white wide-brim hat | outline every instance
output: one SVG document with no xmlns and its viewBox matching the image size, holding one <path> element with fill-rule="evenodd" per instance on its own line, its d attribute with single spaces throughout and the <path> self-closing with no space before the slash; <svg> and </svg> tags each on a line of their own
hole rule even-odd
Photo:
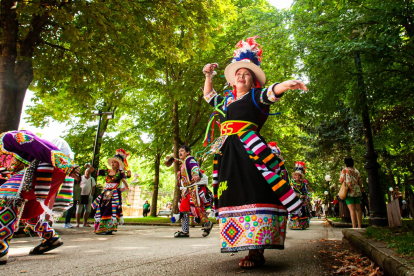
<svg viewBox="0 0 414 276">
<path fill-rule="evenodd" d="M 118 162 L 119 163 L 119 167 L 120 169 L 124 169 L 124 163 L 120 158 L 116 157 L 112 157 L 108 159 L 108 165 L 111 166 L 111 163 L 113 160 Z"/>
<path fill-rule="evenodd" d="M 292 173 L 292 177 L 296 174 L 300 174 L 303 178 L 305 176 L 303 172 L 300 170 L 296 170 L 296 171 Z"/>
<path fill-rule="evenodd" d="M 225 72 L 224 73 L 227 81 L 232 87 L 235 83 L 235 76 L 237 71 L 242 68 L 250 69 L 255 75 L 261 86 L 263 87 L 266 81 L 266 77 L 264 71 L 258 66 L 248 59 L 244 59 L 230 64 L 225 68 Z"/>
</svg>

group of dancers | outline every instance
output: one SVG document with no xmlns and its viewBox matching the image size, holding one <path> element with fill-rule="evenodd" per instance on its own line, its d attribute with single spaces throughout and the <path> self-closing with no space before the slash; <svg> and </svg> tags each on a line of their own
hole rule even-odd
<svg viewBox="0 0 414 276">
<path fill-rule="evenodd" d="M 7 264 L 10 242 L 13 235 L 18 229 L 19 222 L 24 223 L 41 237 L 41 243 L 37 246 L 30 250 L 30 254 L 42 254 L 60 246 L 64 243 L 49 222 L 56 218 L 69 208 L 72 201 L 73 184 L 75 180 L 79 180 L 80 168 L 73 161 L 70 155 L 72 151 L 67 143 L 61 139 L 56 142 L 43 139 L 26 130 L 4 132 L 0 136 L 0 264 Z M 115 156 L 107 161 L 111 169 L 97 171 L 98 175 L 105 176 L 106 185 L 103 191 L 91 205 L 96 210 L 95 219 L 95 234 L 110 234 L 117 231 L 117 227 L 122 221 L 122 199 L 121 192 L 129 187 L 125 179 L 131 175 L 125 176 L 124 169 L 127 155 L 124 149 L 116 150 Z M 86 168 L 94 172 L 95 168 Z M 126 186 L 121 189 L 121 182 Z"/>
<path fill-rule="evenodd" d="M 212 142 L 210 154 L 214 155 L 212 176 L 213 194 L 207 187 L 207 177 L 201 170 L 197 161 L 191 154 L 190 148 L 183 146 L 179 149 L 180 168 L 177 176 L 182 193 L 179 216 L 173 218 L 182 220 L 182 229 L 173 235 L 178 238 L 189 237 L 189 220 L 191 214 L 204 226 L 202 234 L 206 238 L 214 226 L 206 215 L 206 209 L 213 204 L 215 213 L 219 226 L 221 252 L 248 251 L 248 255 L 239 262 L 241 268 L 253 268 L 265 264 L 264 249 L 283 249 L 286 236 L 286 227 L 290 213 L 289 225 L 293 229 L 304 229 L 310 225 L 306 210 L 308 198 L 305 177 L 305 166 L 299 162 L 293 175 L 293 182 L 289 184 L 289 178 L 280 151 L 275 143 L 268 145 L 260 132 L 269 115 L 269 107 L 281 99 L 286 91 L 300 89 L 307 91 L 305 84 L 298 80 L 290 80 L 265 87 L 266 77 L 261 67 L 262 48 L 256 41 L 256 37 L 250 37 L 237 43 L 232 62 L 225 69 L 224 74 L 232 91 L 223 96 L 218 95 L 213 88 L 213 78 L 216 73 L 217 64 L 208 64 L 202 69 L 205 75 L 204 98 L 214 109 L 220 129 L 220 136 Z M 42 239 L 41 244 L 33 249 L 29 254 L 41 254 L 62 245 L 60 237 L 49 225 L 45 219 L 45 213 L 53 214 L 50 202 L 53 197 L 58 204 L 59 192 L 70 194 L 70 189 L 58 191 L 66 177 L 79 178 L 79 167 L 55 145 L 27 131 L 12 131 L 0 134 L 0 155 L 3 159 L 1 166 L 7 174 L 0 183 L 0 263 L 7 263 L 10 240 L 17 227 L 19 221 L 27 223 Z M 112 169 L 98 171 L 98 175 L 105 176 L 106 184 L 105 189 L 91 205 L 96 209 L 95 222 L 95 234 L 111 234 L 122 221 L 122 197 L 121 182 L 127 187 L 124 170 L 127 154 L 120 149 L 108 162 Z"/>
</svg>

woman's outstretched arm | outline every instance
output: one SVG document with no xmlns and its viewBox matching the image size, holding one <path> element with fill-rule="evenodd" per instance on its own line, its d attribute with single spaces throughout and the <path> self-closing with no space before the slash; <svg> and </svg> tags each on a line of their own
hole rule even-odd
<svg viewBox="0 0 414 276">
<path fill-rule="evenodd" d="M 213 86 L 212 79 L 215 74 L 216 76 L 216 72 L 213 70 L 219 65 L 216 63 L 211 63 L 213 64 L 208 64 L 204 66 L 203 71 L 206 77 L 205 81 L 204 88 L 203 92 L 204 96 L 211 92 L 213 90 Z"/>
</svg>

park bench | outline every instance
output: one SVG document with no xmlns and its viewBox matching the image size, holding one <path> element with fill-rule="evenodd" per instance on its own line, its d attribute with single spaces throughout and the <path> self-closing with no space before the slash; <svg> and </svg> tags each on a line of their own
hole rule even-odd
<svg viewBox="0 0 414 276">
<path fill-rule="evenodd" d="M 171 216 L 171 212 L 173 211 L 169 210 L 159 210 L 158 214 L 156 215 L 159 216 L 167 216 L 169 218 Z"/>
</svg>

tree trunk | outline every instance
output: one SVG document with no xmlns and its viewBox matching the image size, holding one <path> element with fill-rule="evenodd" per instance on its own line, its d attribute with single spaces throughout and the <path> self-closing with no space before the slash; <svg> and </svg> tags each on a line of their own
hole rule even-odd
<svg viewBox="0 0 414 276">
<path fill-rule="evenodd" d="M 379 226 L 384 226 L 388 225 L 387 212 L 383 192 L 380 185 L 379 166 L 377 159 L 378 155 L 375 152 L 369 115 L 369 110 L 367 102 L 367 97 L 362 72 L 362 67 L 359 53 L 355 51 L 355 55 L 354 59 L 357 73 L 357 80 L 360 96 L 360 107 L 362 112 L 361 116 L 364 129 L 366 152 L 365 156 L 366 162 L 364 166 L 368 174 L 368 179 L 370 202 L 370 210 L 371 216 L 369 221 L 370 225 Z"/>
<path fill-rule="evenodd" d="M 18 34 L 19 30 L 19 23 L 16 14 L 16 0 L 2 0 L 1 5 L 0 26 L 2 26 L 1 37 L 0 76 L 0 109 L 1 113 L 0 120 L 0 133 L 11 130 L 17 130 L 19 125 L 25 95 L 28 88 L 33 79 L 33 66 L 32 61 L 34 50 L 38 45 L 42 39 L 42 34 L 44 26 L 49 22 L 49 12 L 31 14 L 30 30 L 24 38 L 19 40 Z"/>
<path fill-rule="evenodd" d="M 173 105 L 172 113 L 173 127 L 173 153 L 175 158 L 178 158 L 178 152 L 180 144 L 179 131 L 179 126 L 178 107 L 178 103 L 176 100 Z M 181 192 L 179 184 L 180 179 L 177 179 L 177 172 L 178 172 L 180 168 L 178 163 L 174 162 L 174 171 L 177 185 L 175 186 L 173 204 L 173 213 L 175 214 L 179 213 L 178 203 L 180 199 L 181 195 Z"/>
<path fill-rule="evenodd" d="M 155 156 L 155 169 L 154 182 L 152 198 L 151 207 L 150 216 L 156 217 L 157 215 L 157 204 L 159 185 L 160 163 L 161 155 L 159 152 L 159 150 L 157 147 L 157 152 Z"/>
<path fill-rule="evenodd" d="M 15 130 L 18 129 L 22 105 L 22 101 L 20 104 L 20 108 L 16 101 L 19 97 L 19 92 L 14 73 L 17 54 L 18 24 L 16 16 L 16 9 L 11 9 L 13 6 L 15 1 L 11 0 L 1 0 L 1 8 L 0 23 L 2 27 L 2 34 L 0 64 L 0 108 L 1 112 L 0 121 L 0 133 L 11 130 Z"/>
<path fill-rule="evenodd" d="M 99 170 L 100 155 L 100 151 L 102 144 L 102 139 L 107 129 L 108 125 L 108 120 L 107 118 L 103 116 L 102 119 L 101 126 L 100 124 L 100 129 L 98 133 L 96 149 L 95 158 L 94 163 L 91 165 L 95 168 L 98 168 Z"/>
</svg>

